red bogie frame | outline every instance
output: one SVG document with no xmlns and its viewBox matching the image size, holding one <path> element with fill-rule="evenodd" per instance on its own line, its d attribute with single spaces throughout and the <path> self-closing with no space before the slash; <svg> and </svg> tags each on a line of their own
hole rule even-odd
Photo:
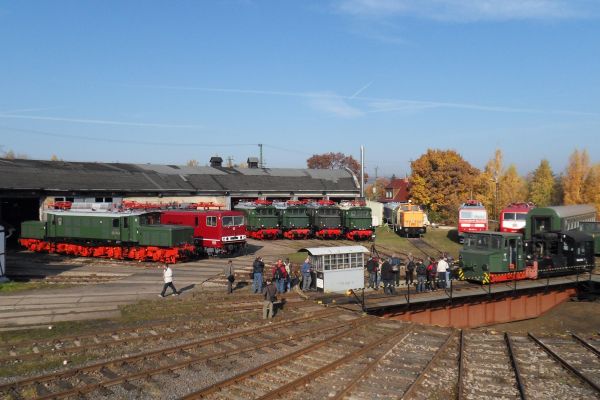
<svg viewBox="0 0 600 400">
<path fill-rule="evenodd" d="M 322 229 L 320 230 L 315 232 L 315 237 L 319 238 L 320 239 L 337 239 L 342 236 L 342 232 L 341 229 Z"/>
<path fill-rule="evenodd" d="M 238 211 L 200 210 L 168 210 L 161 213 L 161 223 L 165 224 L 182 225 L 194 227 L 194 238 L 198 245 L 202 247 L 205 253 L 210 254 L 229 254 L 237 252 L 246 246 L 247 231 L 244 221 L 245 218 L 243 213 Z M 224 223 L 224 218 L 229 220 L 226 226 Z"/>
<path fill-rule="evenodd" d="M 276 239 L 281 235 L 281 231 L 278 229 L 273 228 L 271 229 L 262 229 L 255 231 L 250 231 L 248 232 L 249 236 L 255 239 L 262 240 L 271 240 Z"/>
<path fill-rule="evenodd" d="M 111 246 L 96 246 L 58 242 L 52 242 L 36 239 L 20 238 L 19 243 L 30 251 L 37 252 L 44 252 L 89 257 L 116 259 L 127 259 L 141 261 L 150 261 L 166 263 L 174 263 L 191 258 L 196 253 L 196 246 L 189 244 L 185 244 L 177 247 L 165 248 L 153 246 L 121 246 L 117 245 Z"/>
<path fill-rule="evenodd" d="M 349 240 L 360 241 L 367 240 L 371 240 L 373 237 L 373 231 L 371 230 L 354 230 L 347 232 L 345 236 Z"/>
<path fill-rule="evenodd" d="M 307 228 L 303 228 L 305 229 L 291 229 L 283 233 L 283 236 L 288 239 L 294 240 L 305 239 L 309 237 L 311 233 L 311 230 Z"/>
</svg>

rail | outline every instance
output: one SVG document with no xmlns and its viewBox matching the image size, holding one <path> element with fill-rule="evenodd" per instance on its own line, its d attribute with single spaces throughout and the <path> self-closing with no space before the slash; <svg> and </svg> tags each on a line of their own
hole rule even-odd
<svg viewBox="0 0 600 400">
<path fill-rule="evenodd" d="M 516 358 L 514 352 L 512 341 L 509 334 L 506 331 L 504 335 L 507 346 L 510 359 L 515 375 L 517 386 L 521 399 L 522 400 L 527 400 L 527 396 L 526 394 L 520 367 Z"/>
</svg>

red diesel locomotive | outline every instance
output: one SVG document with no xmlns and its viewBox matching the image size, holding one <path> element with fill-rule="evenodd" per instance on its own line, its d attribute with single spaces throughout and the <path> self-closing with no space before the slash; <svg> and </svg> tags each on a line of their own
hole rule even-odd
<svg viewBox="0 0 600 400">
<path fill-rule="evenodd" d="M 194 238 L 197 245 L 202 247 L 205 253 L 209 255 L 229 254 L 233 254 L 238 252 L 245 247 L 247 234 L 244 213 L 237 211 L 205 210 L 206 211 L 194 210 L 164 210 L 161 216 L 161 223 L 165 224 L 182 225 L 190 226 L 194 228 Z"/>
</svg>

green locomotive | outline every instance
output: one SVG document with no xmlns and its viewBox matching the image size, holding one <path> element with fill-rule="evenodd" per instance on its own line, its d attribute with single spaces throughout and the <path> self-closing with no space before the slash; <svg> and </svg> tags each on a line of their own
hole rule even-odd
<svg viewBox="0 0 600 400">
<path fill-rule="evenodd" d="M 304 239 L 309 237 L 311 233 L 309 216 L 308 215 L 306 206 L 302 204 L 291 201 L 283 203 L 278 203 L 274 204 L 276 208 L 279 219 L 279 225 L 283 232 L 283 236 L 289 239 Z"/>
<path fill-rule="evenodd" d="M 341 209 L 332 202 L 333 201 L 322 200 L 318 202 L 307 204 L 308 208 L 308 214 L 310 219 L 310 223 L 313 230 L 313 234 L 320 239 L 338 239 L 342 234 Z"/>
<path fill-rule="evenodd" d="M 172 263 L 188 258 L 197 252 L 193 242 L 193 227 L 160 224 L 160 212 L 122 212 L 46 211 L 46 221 L 26 221 L 22 223 L 20 244 L 32 251 L 123 259 L 148 260 Z"/>
<path fill-rule="evenodd" d="M 351 206 L 350 208 L 341 208 L 341 216 L 342 224 L 346 238 L 350 240 L 369 240 L 373 238 L 374 230 L 372 223 L 372 212 L 369 207 L 361 206 Z"/>
<path fill-rule="evenodd" d="M 244 212 L 246 218 L 247 232 L 250 237 L 261 240 L 270 239 L 276 239 L 281 235 L 281 231 L 279 228 L 279 218 L 276 211 L 276 208 L 270 204 L 270 202 L 263 202 L 259 201 L 255 202 L 238 203 L 233 209 Z"/>
<path fill-rule="evenodd" d="M 466 235 L 464 248 L 460 251 L 460 263 L 459 276 L 464 279 L 490 283 L 522 279 L 534 279 L 541 277 L 561 275 L 590 271 L 594 266 L 595 239 L 592 235 L 580 230 L 585 221 L 596 220 L 595 209 L 588 205 L 565 206 L 534 208 L 528 212 L 526 221 L 525 234 L 501 232 L 474 232 Z"/>
</svg>

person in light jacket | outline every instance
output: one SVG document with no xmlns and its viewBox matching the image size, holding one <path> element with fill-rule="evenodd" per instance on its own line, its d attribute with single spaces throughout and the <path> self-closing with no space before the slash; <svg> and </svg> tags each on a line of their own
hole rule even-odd
<svg viewBox="0 0 600 400">
<path fill-rule="evenodd" d="M 165 293 L 167 288 L 170 286 L 175 296 L 179 295 L 173 283 L 173 272 L 171 268 L 167 264 L 163 264 L 163 275 L 164 285 L 161 294 L 159 294 L 159 297 L 165 297 Z"/>
</svg>

